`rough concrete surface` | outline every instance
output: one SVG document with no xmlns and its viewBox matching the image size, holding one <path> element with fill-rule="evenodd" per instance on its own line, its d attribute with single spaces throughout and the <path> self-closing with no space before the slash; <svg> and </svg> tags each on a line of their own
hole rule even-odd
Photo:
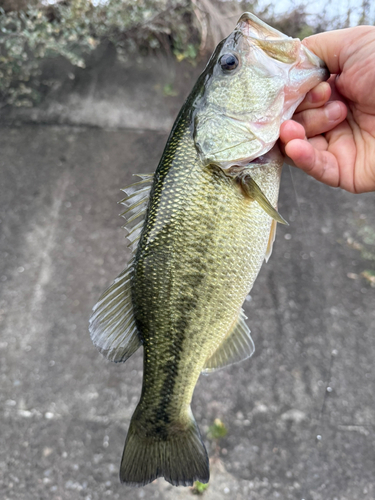
<svg viewBox="0 0 375 500">
<path fill-rule="evenodd" d="M 119 61 L 112 45 L 101 45 L 87 62 L 86 69 L 76 68 L 63 59 L 51 59 L 46 62 L 43 69 L 43 81 L 53 82 L 52 86 L 45 89 L 46 94 L 39 105 L 31 108 L 23 107 L 7 107 L 1 110 L 0 123 L 21 123 L 85 125 L 96 127 L 119 128 L 141 128 L 158 131 L 169 131 L 178 112 L 183 99 L 188 93 L 203 67 L 203 61 L 195 67 L 184 61 L 177 63 L 174 57 L 161 54 L 147 57 L 131 56 L 125 61 Z"/>
<path fill-rule="evenodd" d="M 156 131 L 106 130 L 80 127 L 25 126 L 1 129 L 0 138 L 0 322 L 0 430 L 0 499 L 8 500 L 186 499 L 193 498 L 191 488 L 174 488 L 161 479 L 139 490 L 119 485 L 118 469 L 128 425 L 141 391 L 142 357 L 141 350 L 124 364 L 116 365 L 104 360 L 91 343 L 87 328 L 90 311 L 101 292 L 123 268 L 130 257 L 119 213 L 120 188 L 132 181 L 131 173 L 154 171 L 167 136 Z M 228 428 L 228 435 L 220 441 L 220 455 L 212 460 L 212 479 L 203 498 L 245 500 L 336 500 L 375 499 L 375 390 L 375 289 L 361 272 L 375 271 L 375 194 L 357 196 L 324 186 L 300 172 L 284 169 L 279 209 L 291 226 L 279 228 L 270 263 L 264 265 L 245 308 L 257 351 L 251 359 L 208 376 L 202 376 L 194 393 L 193 410 L 204 436 L 215 418 L 220 418 Z M 212 456 L 214 447 L 205 439 Z"/>
</svg>

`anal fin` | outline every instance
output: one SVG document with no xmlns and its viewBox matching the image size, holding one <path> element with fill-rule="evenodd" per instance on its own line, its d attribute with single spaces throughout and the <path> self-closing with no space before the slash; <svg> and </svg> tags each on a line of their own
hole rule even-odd
<svg viewBox="0 0 375 500">
<path fill-rule="evenodd" d="M 206 362 L 202 372 L 208 373 L 218 369 L 220 369 L 231 364 L 239 362 L 252 356 L 255 350 L 254 344 L 250 334 L 250 331 L 245 322 L 246 317 L 242 309 L 241 310 L 239 316 L 228 335 Z"/>
</svg>

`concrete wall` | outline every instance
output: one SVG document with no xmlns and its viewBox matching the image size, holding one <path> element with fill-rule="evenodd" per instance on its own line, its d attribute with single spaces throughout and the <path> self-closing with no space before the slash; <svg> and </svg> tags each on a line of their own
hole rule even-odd
<svg viewBox="0 0 375 500">
<path fill-rule="evenodd" d="M 62 59 L 53 59 L 44 64 L 42 80 L 54 81 L 54 85 L 46 92 L 41 104 L 32 108 L 4 108 L 0 116 L 0 124 L 9 125 L 20 123 L 66 124 L 110 128 L 123 128 L 168 131 L 184 100 L 202 69 L 204 61 L 195 67 L 185 61 L 178 63 L 172 55 L 162 54 L 152 57 L 130 56 L 127 61 L 118 61 L 113 46 L 107 45 L 98 49 L 89 59 L 85 69 L 75 68 Z"/>
</svg>

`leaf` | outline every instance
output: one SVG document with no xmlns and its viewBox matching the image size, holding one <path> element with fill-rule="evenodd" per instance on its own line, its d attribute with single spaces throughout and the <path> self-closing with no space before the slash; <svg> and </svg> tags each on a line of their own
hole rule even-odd
<svg viewBox="0 0 375 500">
<path fill-rule="evenodd" d="M 203 494 L 207 489 L 209 486 L 209 484 L 207 483 L 202 483 L 198 481 L 195 481 L 192 490 L 193 494 L 198 495 L 203 495 Z"/>
</svg>

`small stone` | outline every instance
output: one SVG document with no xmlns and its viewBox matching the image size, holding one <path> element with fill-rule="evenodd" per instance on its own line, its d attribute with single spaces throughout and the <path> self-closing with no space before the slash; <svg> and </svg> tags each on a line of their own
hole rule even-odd
<svg viewBox="0 0 375 500">
<path fill-rule="evenodd" d="M 29 418 L 32 417 L 32 412 L 27 410 L 18 410 L 18 415 L 25 418 Z"/>
</svg>

